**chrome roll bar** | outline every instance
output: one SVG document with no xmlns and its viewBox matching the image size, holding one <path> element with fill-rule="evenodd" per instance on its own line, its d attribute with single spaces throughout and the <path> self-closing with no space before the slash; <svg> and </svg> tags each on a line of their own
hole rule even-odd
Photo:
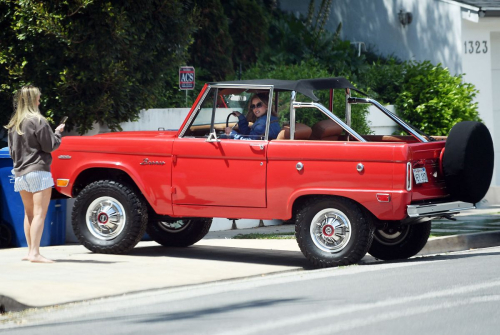
<svg viewBox="0 0 500 335">
<path fill-rule="evenodd" d="M 420 141 L 423 142 L 428 142 L 428 140 L 426 139 L 396 115 L 383 106 L 377 101 L 370 98 L 354 98 L 350 97 L 352 98 L 348 98 L 348 104 L 371 104 L 375 106 L 395 122 L 406 130 Z"/>
<path fill-rule="evenodd" d="M 359 141 L 362 142 L 367 142 L 365 139 L 351 128 L 344 122 L 320 103 L 308 102 L 309 103 L 303 102 L 295 102 L 295 99 L 292 99 L 291 108 L 315 108 L 320 110 L 330 118 L 336 122 L 347 132 Z M 295 118 L 293 115 L 293 124 L 291 119 L 290 130 L 292 133 L 292 124 L 295 129 Z M 294 115 L 296 113 L 290 113 Z M 290 135 L 290 136 L 292 140 L 292 135 Z"/>
</svg>

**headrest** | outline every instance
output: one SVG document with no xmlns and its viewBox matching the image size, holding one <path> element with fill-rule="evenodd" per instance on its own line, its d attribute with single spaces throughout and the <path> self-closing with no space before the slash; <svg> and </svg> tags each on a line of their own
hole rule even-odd
<svg viewBox="0 0 500 335">
<path fill-rule="evenodd" d="M 343 129 L 337 123 L 330 119 L 326 119 L 316 123 L 312 128 L 312 132 L 311 137 L 312 140 L 326 140 L 330 139 L 335 141 L 340 134 L 341 134 Z"/>
<path fill-rule="evenodd" d="M 310 135 L 311 137 L 312 129 L 308 126 L 300 123 L 296 123 L 295 126 L 295 130 L 294 139 L 297 140 L 304 140 L 309 139 Z M 290 139 L 290 127 L 288 126 L 284 126 L 278 135 L 277 139 L 280 140 L 286 139 Z"/>
</svg>

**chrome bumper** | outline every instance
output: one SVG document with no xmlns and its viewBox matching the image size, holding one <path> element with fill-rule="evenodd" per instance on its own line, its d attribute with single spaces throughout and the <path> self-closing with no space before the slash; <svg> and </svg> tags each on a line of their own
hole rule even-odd
<svg viewBox="0 0 500 335">
<path fill-rule="evenodd" d="M 407 205 L 407 212 L 409 216 L 413 218 L 418 217 L 433 217 L 443 215 L 451 214 L 455 214 L 461 211 L 476 208 L 474 204 L 458 201 L 454 202 L 442 203 L 433 204 L 411 205 Z"/>
</svg>

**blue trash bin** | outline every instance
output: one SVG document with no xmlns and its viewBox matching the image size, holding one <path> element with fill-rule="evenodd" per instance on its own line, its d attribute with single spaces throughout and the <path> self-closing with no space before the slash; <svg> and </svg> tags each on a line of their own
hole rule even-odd
<svg viewBox="0 0 500 335">
<path fill-rule="evenodd" d="M 27 243 L 24 232 L 24 207 L 19 193 L 14 191 L 14 182 L 15 178 L 11 171 L 13 167 L 13 163 L 9 153 L 8 147 L 0 149 L 0 201 L 1 219 L 3 224 L 11 229 L 12 234 L 11 243 L 11 247 L 26 247 Z M 50 201 L 40 245 L 43 246 L 60 245 L 65 244 L 66 230 L 66 199 L 58 199 Z"/>
</svg>

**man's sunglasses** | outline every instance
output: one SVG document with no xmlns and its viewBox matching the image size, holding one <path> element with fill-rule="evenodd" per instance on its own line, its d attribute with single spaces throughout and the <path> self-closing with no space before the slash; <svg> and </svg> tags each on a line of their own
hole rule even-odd
<svg viewBox="0 0 500 335">
<path fill-rule="evenodd" d="M 263 104 L 262 102 L 258 102 L 257 104 L 252 104 L 250 105 L 250 109 L 260 108 L 264 105 Z"/>
</svg>

